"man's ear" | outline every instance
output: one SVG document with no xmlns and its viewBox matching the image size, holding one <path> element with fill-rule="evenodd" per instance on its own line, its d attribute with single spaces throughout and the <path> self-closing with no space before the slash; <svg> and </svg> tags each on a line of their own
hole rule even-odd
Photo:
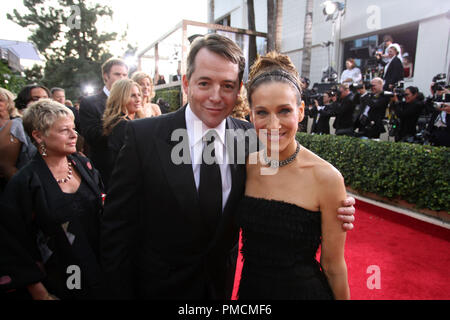
<svg viewBox="0 0 450 320">
<path fill-rule="evenodd" d="M 187 96 L 188 93 L 189 81 L 185 73 L 182 77 L 182 86 L 184 91 Z"/>
</svg>

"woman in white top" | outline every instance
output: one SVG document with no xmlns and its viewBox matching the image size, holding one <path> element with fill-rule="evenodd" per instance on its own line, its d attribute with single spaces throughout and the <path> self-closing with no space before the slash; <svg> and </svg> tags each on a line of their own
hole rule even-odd
<svg viewBox="0 0 450 320">
<path fill-rule="evenodd" d="M 348 84 L 352 83 L 356 83 L 362 80 L 362 77 L 360 69 L 356 67 L 355 60 L 352 58 L 350 58 L 346 60 L 346 70 L 343 71 L 341 77 L 341 83 L 348 83 Z"/>
</svg>

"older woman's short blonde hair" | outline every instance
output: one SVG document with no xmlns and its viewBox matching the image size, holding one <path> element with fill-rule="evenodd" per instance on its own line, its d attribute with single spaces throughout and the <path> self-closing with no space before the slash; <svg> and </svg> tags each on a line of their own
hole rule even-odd
<svg viewBox="0 0 450 320">
<path fill-rule="evenodd" d="M 64 117 L 69 117 L 74 120 L 74 115 L 72 111 L 68 108 L 62 104 L 58 102 L 51 99 L 41 99 L 41 100 L 31 103 L 26 109 L 23 115 L 23 125 L 26 132 L 32 138 L 32 132 L 36 130 L 40 132 L 45 135 L 47 135 L 48 131 L 57 120 Z"/>
<path fill-rule="evenodd" d="M 10 118 L 17 117 L 22 117 L 15 106 L 15 102 L 14 101 L 15 97 L 13 93 L 6 89 L 2 88 L 0 88 L 0 97 L 1 97 L 6 101 L 8 114 L 9 114 Z"/>
</svg>

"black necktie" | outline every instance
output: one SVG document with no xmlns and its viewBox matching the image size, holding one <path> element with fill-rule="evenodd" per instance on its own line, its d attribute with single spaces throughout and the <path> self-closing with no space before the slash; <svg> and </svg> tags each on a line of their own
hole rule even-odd
<svg viewBox="0 0 450 320">
<path fill-rule="evenodd" d="M 200 208 L 210 227 L 214 230 L 216 227 L 222 212 L 222 186 L 220 168 L 215 156 L 214 142 L 217 134 L 213 129 L 205 135 L 204 140 L 207 140 L 203 149 L 202 162 L 200 172 L 199 198 Z"/>
</svg>

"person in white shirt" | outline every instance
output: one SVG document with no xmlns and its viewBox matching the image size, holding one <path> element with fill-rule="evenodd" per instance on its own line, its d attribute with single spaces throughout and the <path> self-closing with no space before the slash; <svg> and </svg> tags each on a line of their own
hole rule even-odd
<svg viewBox="0 0 450 320">
<path fill-rule="evenodd" d="M 361 81 L 362 77 L 360 69 L 356 67 L 355 60 L 352 58 L 350 58 L 346 60 L 346 70 L 343 71 L 341 75 L 341 83 L 345 83 L 349 84 L 354 83 Z"/>
</svg>

